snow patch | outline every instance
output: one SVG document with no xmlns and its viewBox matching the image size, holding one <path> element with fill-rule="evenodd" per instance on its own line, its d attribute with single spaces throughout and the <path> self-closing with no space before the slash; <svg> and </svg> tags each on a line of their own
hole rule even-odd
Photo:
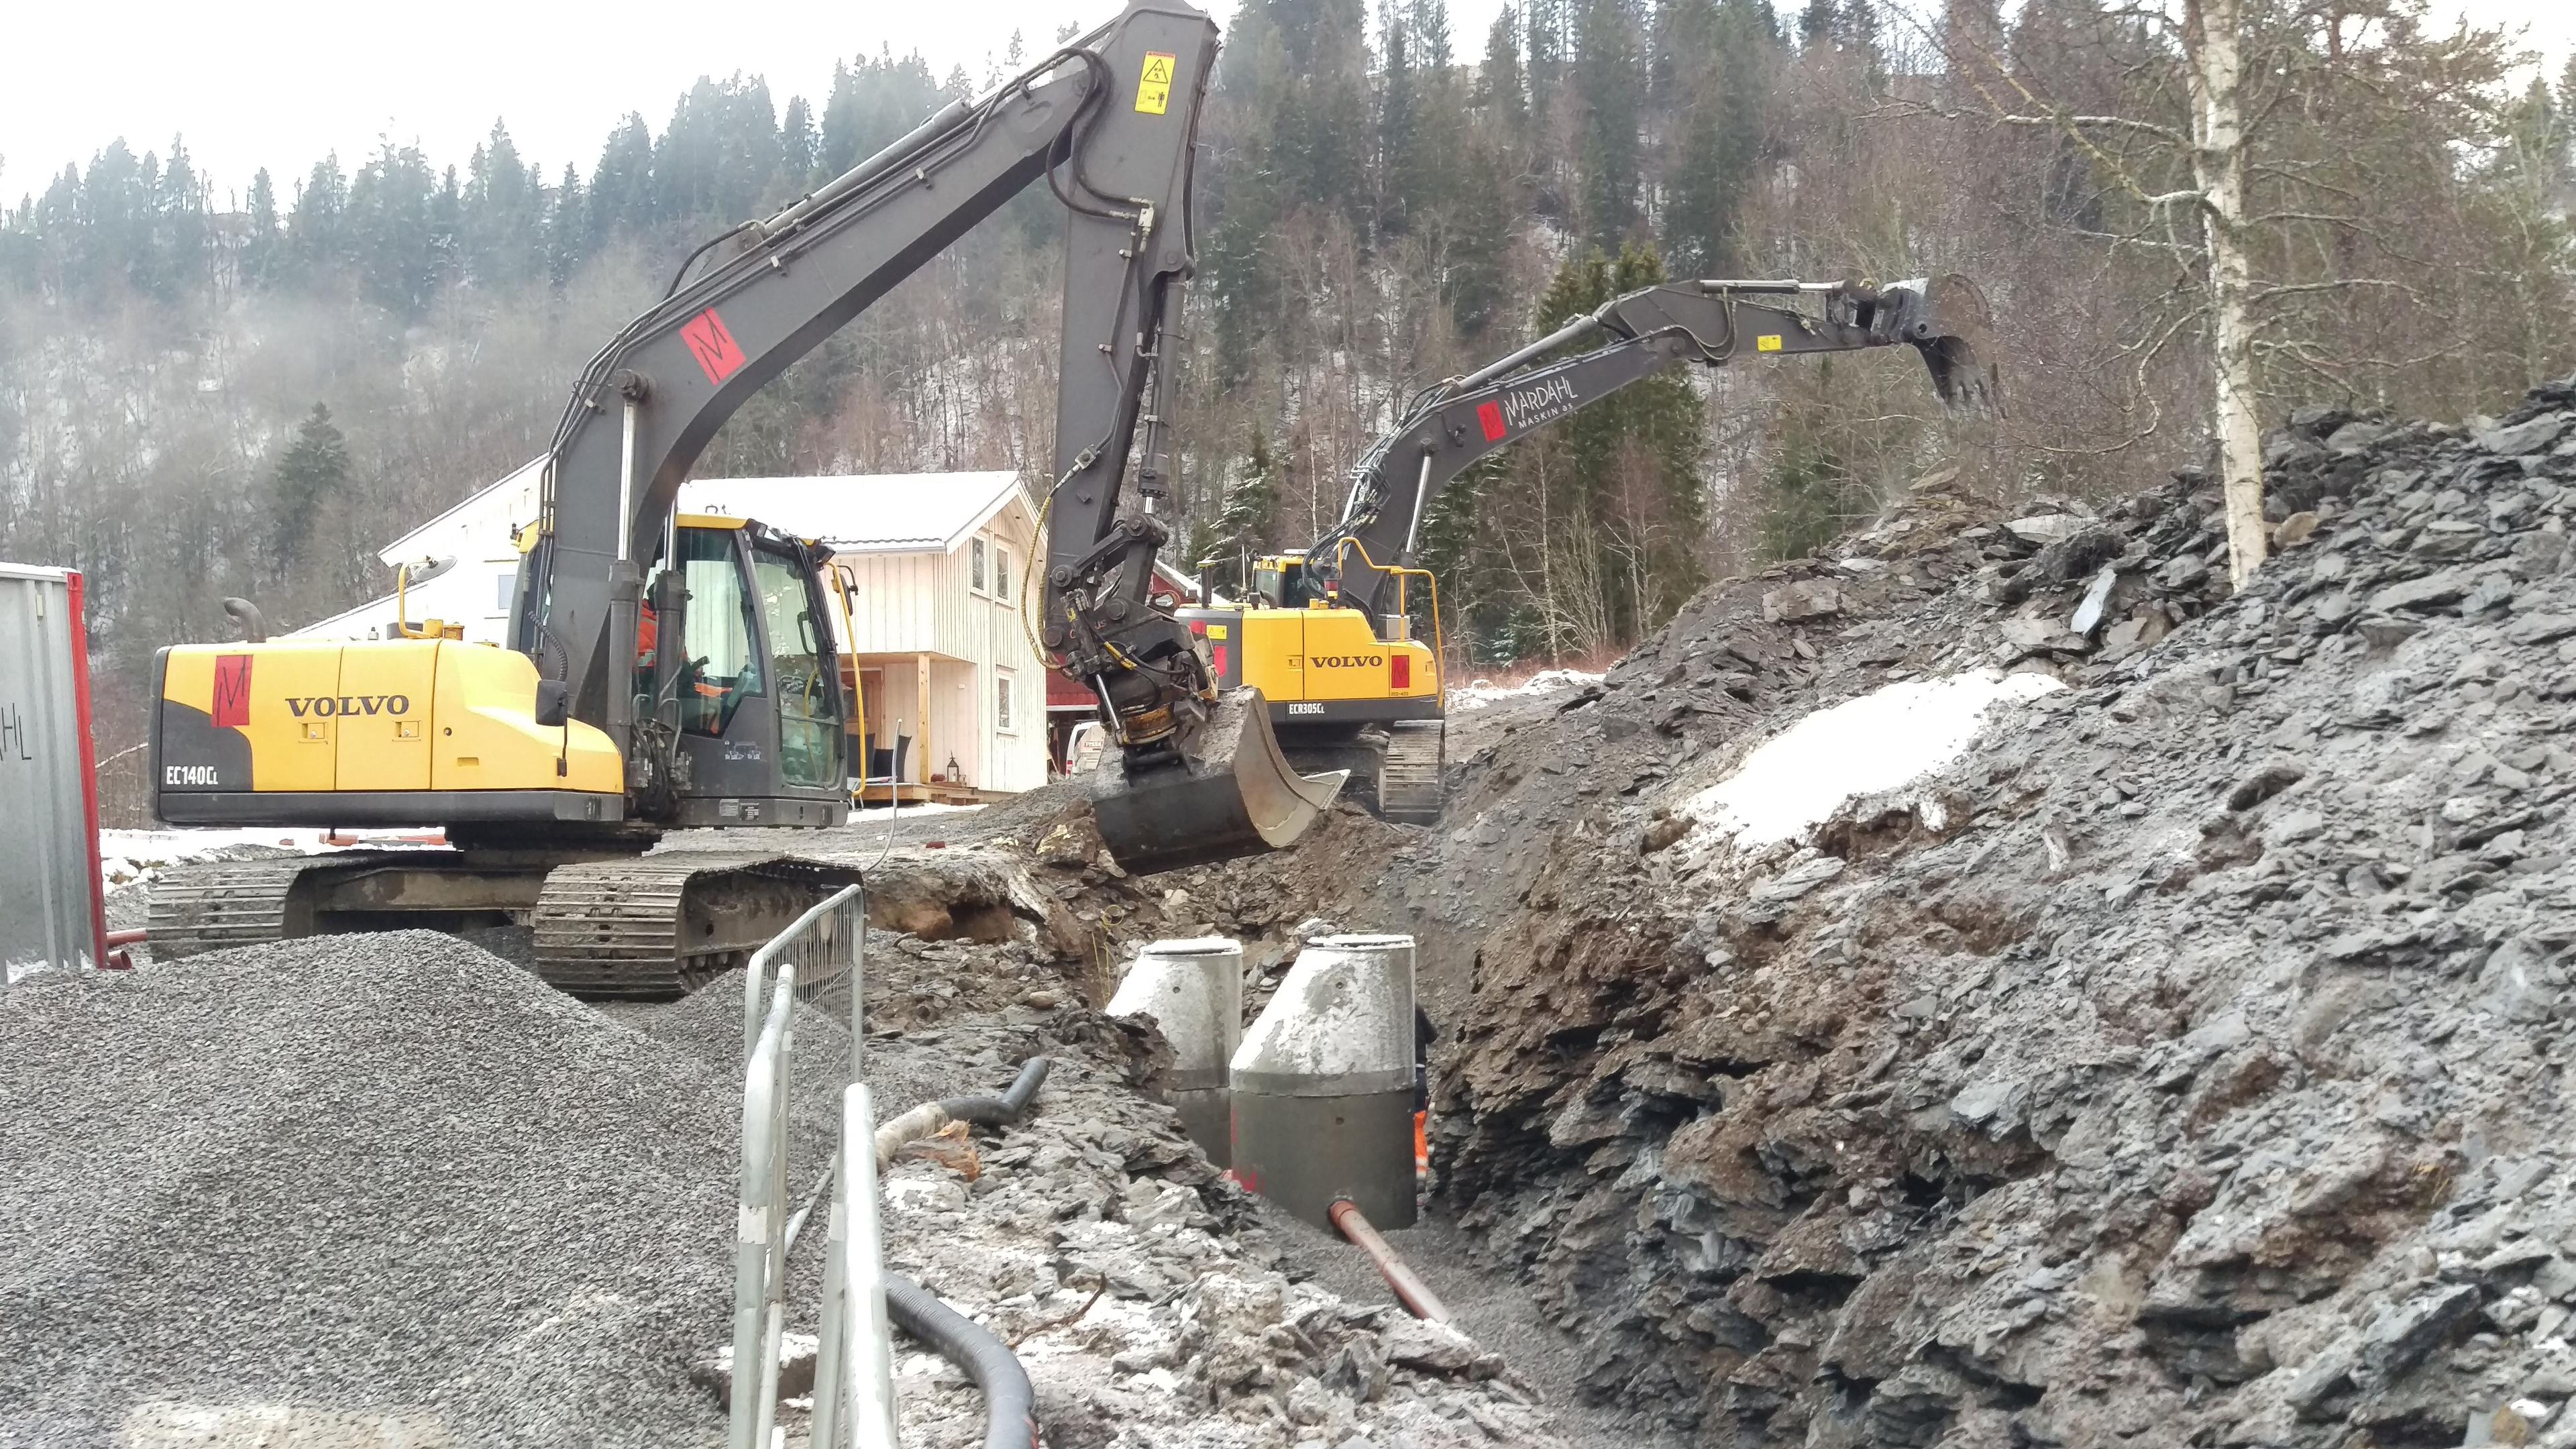
<svg viewBox="0 0 2576 1449">
<path fill-rule="evenodd" d="M 1450 692 L 1448 707 L 1453 713 L 1482 708 L 1505 699 L 1541 695 L 1601 684 L 1603 674 L 1571 669 L 1551 669 L 1538 672 L 1518 685 L 1495 685 L 1481 678 Z"/>
<path fill-rule="evenodd" d="M 377 831 L 345 831 L 332 835 L 320 830 L 283 828 L 184 828 L 157 830 L 102 829 L 99 833 L 102 890 L 111 892 L 136 882 L 157 879 L 161 870 L 170 865 L 212 858 L 239 847 L 271 847 L 307 854 L 319 854 L 352 845 L 373 849 L 404 848 L 441 848 L 424 841 L 421 832 Z"/>
<path fill-rule="evenodd" d="M 1959 758 L 1986 723 L 1987 712 L 1997 705 L 2022 703 L 2066 687 L 2048 675 L 1982 669 L 1940 679 L 1903 681 L 1811 714 L 1754 750 L 1729 777 L 1691 797 L 1682 808 L 1704 828 L 1732 838 L 1741 851 L 1793 838 L 1824 819 L 1848 797 L 1898 788 Z"/>
</svg>

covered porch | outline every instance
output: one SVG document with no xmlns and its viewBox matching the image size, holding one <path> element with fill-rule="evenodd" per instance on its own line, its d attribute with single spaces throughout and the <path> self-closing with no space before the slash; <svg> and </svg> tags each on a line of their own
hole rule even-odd
<svg viewBox="0 0 2576 1449">
<path fill-rule="evenodd" d="M 897 803 L 976 804 L 1004 798 L 975 779 L 977 721 L 972 715 L 975 667 L 966 661 L 931 652 L 841 655 L 843 684 L 860 706 L 848 723 L 853 798 L 862 806 Z"/>
</svg>

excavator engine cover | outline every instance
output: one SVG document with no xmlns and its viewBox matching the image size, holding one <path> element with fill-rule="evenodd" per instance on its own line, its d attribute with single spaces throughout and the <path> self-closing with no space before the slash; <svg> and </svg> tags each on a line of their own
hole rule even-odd
<svg viewBox="0 0 2576 1449">
<path fill-rule="evenodd" d="M 1140 767 L 1117 755 L 1103 761 L 1103 791 L 1094 803 L 1096 823 L 1112 856 L 1128 873 L 1141 875 L 1245 856 L 1292 845 L 1332 803 L 1348 772 L 1301 776 L 1289 766 L 1273 734 L 1266 703 L 1259 690 L 1244 688 L 1222 694 L 1215 711 L 1186 743 L 1180 761 Z"/>
</svg>

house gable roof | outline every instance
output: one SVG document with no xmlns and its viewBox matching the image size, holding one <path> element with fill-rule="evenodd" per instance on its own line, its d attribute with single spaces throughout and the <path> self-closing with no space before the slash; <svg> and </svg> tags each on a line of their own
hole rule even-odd
<svg viewBox="0 0 2576 1449">
<path fill-rule="evenodd" d="M 1028 502 L 1015 471 L 990 471 L 733 479 L 694 479 L 682 485 L 679 510 L 756 519 L 827 545 L 837 554 L 953 552 L 1015 499 Z"/>
</svg>

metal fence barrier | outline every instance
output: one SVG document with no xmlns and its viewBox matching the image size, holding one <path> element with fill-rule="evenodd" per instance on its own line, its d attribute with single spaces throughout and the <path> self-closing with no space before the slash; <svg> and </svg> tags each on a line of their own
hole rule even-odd
<svg viewBox="0 0 2576 1449">
<path fill-rule="evenodd" d="M 789 1112 L 794 1056 L 794 1007 L 798 999 L 845 980 L 849 994 L 850 1051 L 846 1075 L 814 1400 L 816 1449 L 894 1449 L 891 1353 L 883 1291 L 872 1106 L 861 1073 L 866 913 L 862 886 L 853 884 L 814 907 L 752 956 L 744 977 L 745 1076 L 741 1189 L 737 1228 L 730 1449 L 767 1449 L 773 1438 L 787 1285 Z"/>
</svg>

